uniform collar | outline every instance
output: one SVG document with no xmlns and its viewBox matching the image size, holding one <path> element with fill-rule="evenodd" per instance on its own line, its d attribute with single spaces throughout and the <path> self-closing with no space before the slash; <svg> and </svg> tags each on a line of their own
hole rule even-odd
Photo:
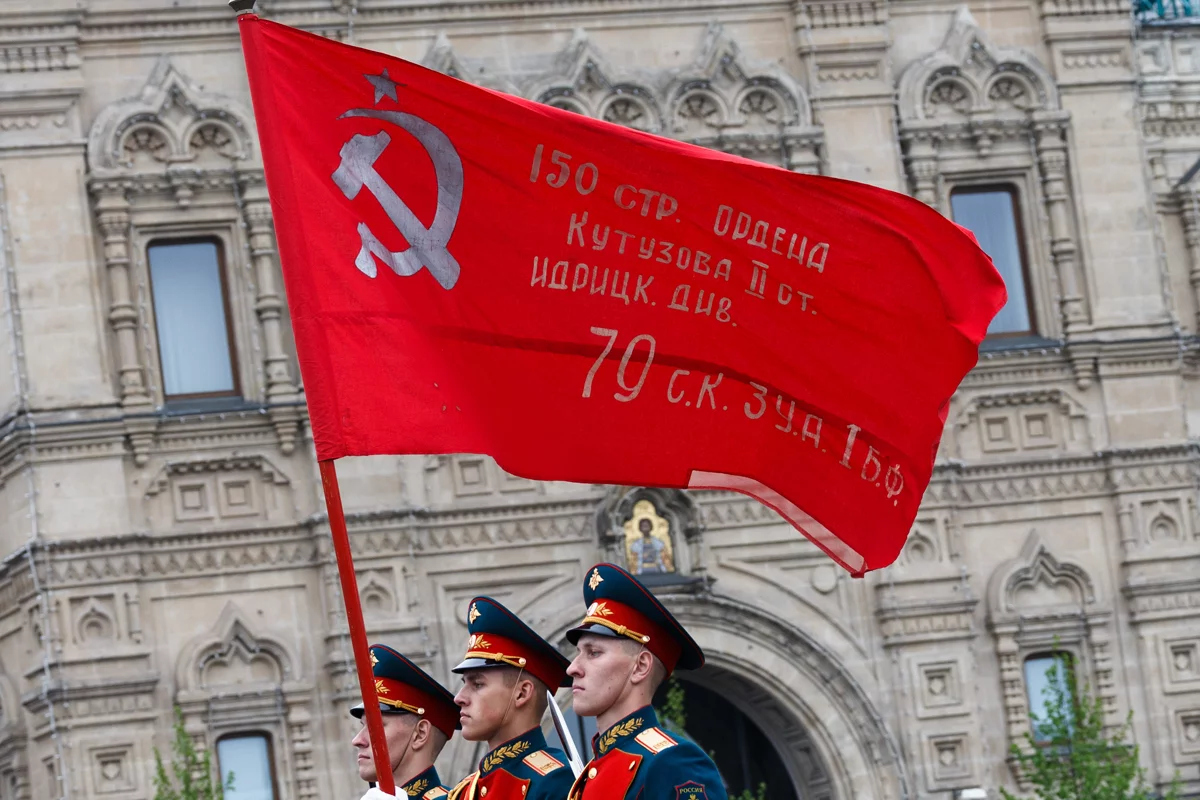
<svg viewBox="0 0 1200 800">
<path fill-rule="evenodd" d="M 441 782 L 435 767 L 431 766 L 399 789 L 409 797 L 421 797 L 431 789 L 441 786 Z"/>
<path fill-rule="evenodd" d="M 595 735 L 592 740 L 593 750 L 597 756 L 602 756 L 621 745 L 626 740 L 632 738 L 649 728 L 658 726 L 658 720 L 653 707 L 648 705 L 638 710 L 619 721 L 606 730 Z"/>
<path fill-rule="evenodd" d="M 546 749 L 547 743 L 544 735 L 540 727 L 536 727 L 508 741 L 489 752 L 480 762 L 480 776 L 486 775 L 492 771 L 514 760 L 519 760 L 534 752 Z"/>
</svg>

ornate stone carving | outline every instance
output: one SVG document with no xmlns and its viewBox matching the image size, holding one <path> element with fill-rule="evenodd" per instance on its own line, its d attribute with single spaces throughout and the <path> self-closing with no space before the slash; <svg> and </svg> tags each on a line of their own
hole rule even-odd
<svg viewBox="0 0 1200 800">
<path fill-rule="evenodd" d="M 144 499 L 148 522 L 153 528 L 165 530 L 178 527 L 180 523 L 202 523 L 207 527 L 214 523 L 241 526 L 251 522 L 282 521 L 291 517 L 292 491 L 290 478 L 263 456 L 243 456 L 169 462 L 161 467 L 147 486 Z"/>
<path fill-rule="evenodd" d="M 713 148 L 781 165 L 796 171 L 815 173 L 820 169 L 821 130 L 813 124 L 807 95 L 785 70 L 774 64 L 754 64 L 745 59 L 735 41 L 717 24 L 708 27 L 696 59 L 684 68 L 654 71 L 614 69 L 583 30 L 577 30 L 570 44 L 556 56 L 551 70 L 517 84 L 505 83 L 486 74 L 482 68 L 463 64 L 443 35 L 437 40 L 426 57 L 425 65 L 522 95 L 556 107 L 641 130 L 673 136 Z"/>
<path fill-rule="evenodd" d="M 1087 409 L 1068 394 L 1059 389 L 978 395 L 968 400 L 954 422 L 954 441 L 958 457 L 972 462 L 1010 455 L 1017 457 L 1041 457 L 1048 452 L 1088 454 L 1094 452 L 1094 441 Z"/>
<path fill-rule="evenodd" d="M 88 165 L 94 175 L 140 169 L 160 170 L 166 165 L 186 165 L 190 167 L 207 164 L 212 156 L 217 158 L 216 163 L 227 168 L 234 162 L 250 159 L 252 119 L 234 100 L 218 95 L 206 93 L 175 68 L 168 56 L 162 56 L 139 96 L 108 105 L 99 113 L 90 130 L 87 148 Z"/>
<path fill-rule="evenodd" d="M 1052 554 L 1035 531 L 1031 531 L 1019 556 L 998 566 L 990 577 L 988 587 L 988 623 L 995 637 L 997 653 L 1001 667 L 1001 679 L 1009 744 L 1024 745 L 1024 736 L 1029 730 L 1029 712 L 1023 674 L 1024 659 L 1035 652 L 1062 649 L 1071 652 L 1102 704 L 1107 727 L 1114 728 L 1120 724 L 1111 652 L 1111 611 L 1101 597 L 1090 575 L 1075 563 L 1060 560 Z"/>
</svg>

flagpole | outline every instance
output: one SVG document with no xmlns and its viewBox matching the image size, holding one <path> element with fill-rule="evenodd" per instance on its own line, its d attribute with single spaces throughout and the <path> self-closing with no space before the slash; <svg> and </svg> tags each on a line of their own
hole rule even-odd
<svg viewBox="0 0 1200 800">
<path fill-rule="evenodd" d="M 391 795 L 396 793 L 374 680 L 360 599 L 334 461 L 321 459 L 319 465 L 341 585 L 342 593 L 360 691 L 362 698 L 379 788 Z"/>
<path fill-rule="evenodd" d="M 321 459 L 319 466 L 329 519 L 334 550 L 337 562 L 352 649 L 376 771 L 378 787 L 389 794 L 395 794 L 395 788 L 375 685 L 363 615 L 334 461 Z"/>
</svg>

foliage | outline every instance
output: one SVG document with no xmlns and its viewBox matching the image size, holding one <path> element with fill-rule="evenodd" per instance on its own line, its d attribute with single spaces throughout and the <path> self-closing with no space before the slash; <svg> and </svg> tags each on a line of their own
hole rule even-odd
<svg viewBox="0 0 1200 800">
<path fill-rule="evenodd" d="M 744 790 L 740 795 L 731 795 L 729 800 L 768 800 L 767 791 L 767 785 L 764 783 L 760 783 L 757 788 L 757 792 L 753 793 L 748 789 Z"/>
<path fill-rule="evenodd" d="M 156 767 L 154 800 L 223 800 L 225 791 L 232 791 L 234 775 L 231 771 L 224 783 L 214 782 L 211 755 L 208 750 L 199 751 L 185 728 L 181 709 L 175 706 L 174 738 L 172 742 L 173 755 L 170 770 L 174 780 L 169 775 L 158 748 L 154 748 Z"/>
<path fill-rule="evenodd" d="M 667 723 L 666 727 L 679 731 L 686 730 L 687 717 L 685 707 L 685 691 L 676 678 L 672 677 L 668 680 L 665 700 L 661 708 L 657 709 L 658 716 Z"/>
<path fill-rule="evenodd" d="M 656 711 L 664 728 L 670 731 L 686 735 L 687 714 L 685 705 L 686 693 L 684 688 L 674 676 L 667 681 L 665 696 L 661 706 L 657 707 Z M 768 789 L 766 783 L 760 783 L 754 792 L 747 789 L 736 795 L 729 795 L 729 800 L 768 800 Z M 710 751 L 707 755 L 715 761 L 715 754 Z"/>
<path fill-rule="evenodd" d="M 1057 658 L 1047 672 L 1048 685 L 1044 688 L 1045 717 L 1033 717 L 1023 747 L 1014 743 L 1011 753 L 1018 769 L 1033 786 L 1033 794 L 1040 800 L 1153 800 L 1159 796 L 1146 781 L 1145 772 L 1139 765 L 1138 746 L 1126 740 L 1131 732 L 1132 713 L 1116 731 L 1106 732 L 1103 699 L 1092 695 L 1088 684 L 1079 684 L 1070 662 Z M 1179 800 L 1179 786 L 1177 777 L 1170 789 L 1162 796 L 1163 800 Z M 1018 800 L 1015 796 L 1001 788 L 1004 800 Z"/>
</svg>

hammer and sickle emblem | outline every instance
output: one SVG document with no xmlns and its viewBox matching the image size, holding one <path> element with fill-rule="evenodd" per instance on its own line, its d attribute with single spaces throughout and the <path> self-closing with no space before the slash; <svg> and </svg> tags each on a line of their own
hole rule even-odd
<svg viewBox="0 0 1200 800">
<path fill-rule="evenodd" d="M 427 268 L 442 287 L 449 290 L 457 283 L 461 267 L 446 248 L 457 220 L 463 193 L 463 169 L 461 159 L 450 140 L 440 129 L 425 120 L 408 113 L 373 109 L 355 109 L 344 113 L 342 117 L 369 117 L 390 122 L 411 134 L 425 148 L 433 163 L 438 186 L 437 210 L 432 224 L 427 228 L 375 169 L 373 165 L 392 140 L 386 131 L 370 136 L 355 134 L 340 150 L 341 162 L 331 178 L 348 199 L 353 200 L 364 186 L 370 190 L 409 245 L 407 250 L 389 251 L 363 221 L 358 224 L 362 246 L 354 262 L 357 268 L 372 279 L 377 275 L 376 257 L 402 277 L 414 275 L 423 267 Z"/>
</svg>

